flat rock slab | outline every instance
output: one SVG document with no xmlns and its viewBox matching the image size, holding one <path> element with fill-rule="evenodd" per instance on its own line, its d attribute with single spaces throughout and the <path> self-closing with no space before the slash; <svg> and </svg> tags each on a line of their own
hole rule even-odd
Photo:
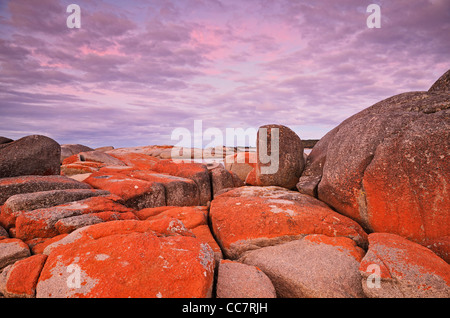
<svg viewBox="0 0 450 318">
<path fill-rule="evenodd" d="M 23 239 L 25 241 L 37 238 L 48 238 L 56 236 L 60 234 L 67 233 L 70 227 L 61 222 L 62 219 L 94 213 L 104 212 L 106 211 L 124 213 L 133 211 L 119 203 L 115 202 L 114 197 L 92 197 L 87 199 L 73 202 L 57 206 L 29 211 L 20 214 L 16 220 L 16 237 Z M 62 233 L 58 231 L 64 229 Z M 76 225 L 73 229 L 77 229 Z"/>
<path fill-rule="evenodd" d="M 65 190 L 54 190 L 21 194 L 10 196 L 3 206 L 0 218 L 0 222 L 8 229 L 15 225 L 15 220 L 18 215 L 24 211 L 27 211 L 50 207 L 70 202 L 77 201 L 96 196 L 103 196 L 111 194 L 107 191 L 90 189 L 69 189 Z"/>
<path fill-rule="evenodd" d="M 25 176 L 6 178 L 0 179 L 0 205 L 4 204 L 8 198 L 14 195 L 19 194 L 53 190 L 72 189 L 91 189 L 91 187 L 85 183 L 80 182 L 64 176 L 34 176 Z"/>
<path fill-rule="evenodd" d="M 102 163 L 106 165 L 110 165 L 125 166 L 126 164 L 122 162 L 122 161 L 106 153 L 99 151 L 90 151 L 86 152 L 82 152 L 78 154 L 80 161 L 89 161 Z"/>
<path fill-rule="evenodd" d="M 140 220 L 160 220 L 173 219 L 180 220 L 186 228 L 192 231 L 193 235 L 202 242 L 207 243 L 212 248 L 217 265 L 223 257 L 222 251 L 214 238 L 208 225 L 208 210 L 206 206 L 192 206 L 190 207 L 163 207 L 144 209 L 134 213 Z"/>
<path fill-rule="evenodd" d="M 182 298 L 211 296 L 214 272 L 214 262 L 213 253 L 209 245 L 205 244 L 190 236 L 178 235 L 174 233 L 169 236 L 153 231 L 152 226 L 152 221 L 116 221 L 88 226 L 73 232 L 63 239 L 63 243 L 52 249 L 44 266 L 37 285 L 37 297 L 55 297 L 128 298 L 152 297 L 157 298 L 175 297 Z M 67 284 L 72 281 L 71 277 L 75 272 L 79 273 L 79 284 Z"/>
<path fill-rule="evenodd" d="M 324 234 L 330 236 L 341 236 L 353 239 L 359 246 L 367 246 L 367 235 L 359 224 L 348 218 L 335 212 L 321 202 L 309 196 L 277 187 L 241 187 L 218 196 L 211 202 L 210 217 L 213 231 L 226 256 L 232 259 L 238 258 L 243 252 L 265 246 L 273 245 L 300 238 L 309 234 Z"/>
<path fill-rule="evenodd" d="M 129 207 L 138 210 L 166 205 L 165 188 L 161 183 L 148 181 L 137 179 L 121 173 L 109 173 L 97 172 L 92 174 L 86 179 L 83 181 L 95 188 L 106 190 L 120 197 L 124 200 L 124 204 Z"/>
<path fill-rule="evenodd" d="M 73 232 L 73 231 L 83 227 L 99 223 L 120 220 L 137 220 L 137 217 L 131 212 L 121 212 L 105 211 L 103 212 L 91 213 L 87 214 L 77 215 L 65 218 L 60 219 L 55 223 L 55 227 L 60 234 L 67 234 Z"/>
<path fill-rule="evenodd" d="M 156 165 L 159 160 L 159 159 L 150 156 L 146 154 L 138 153 L 111 153 L 107 152 L 113 157 L 118 159 L 127 165 L 134 168 L 134 170 L 152 170 L 152 168 Z"/>
</svg>

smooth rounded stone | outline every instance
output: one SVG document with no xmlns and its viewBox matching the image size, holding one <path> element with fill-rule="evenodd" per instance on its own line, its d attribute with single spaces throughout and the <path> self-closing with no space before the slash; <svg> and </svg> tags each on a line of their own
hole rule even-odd
<svg viewBox="0 0 450 318">
<path fill-rule="evenodd" d="M 358 222 L 369 232 L 387 232 L 397 234 L 422 244 L 430 240 L 440 240 L 450 235 L 450 213 L 447 213 L 450 202 L 450 191 L 447 185 L 450 174 L 450 98 L 447 90 L 449 71 L 427 92 L 412 92 L 400 94 L 386 99 L 348 118 L 319 141 L 308 157 L 307 164 L 297 186 L 300 192 L 316 196 L 340 213 L 349 217 Z"/>
<path fill-rule="evenodd" d="M 37 176 L 33 175 L 31 176 L 25 176 L 6 178 L 0 179 L 0 205 L 3 205 L 9 197 L 18 194 L 30 193 L 53 190 L 78 189 L 93 189 L 85 183 L 80 182 L 64 176 Z"/>
<path fill-rule="evenodd" d="M 30 135 L 15 141 L 4 144 L 0 147 L 0 178 L 4 178 L 28 175 L 60 175 L 60 160 L 61 148 L 59 144 L 52 139 L 45 136 L 37 135 Z"/>
<path fill-rule="evenodd" d="M 360 248 L 350 239 L 342 237 L 330 237 L 323 235 L 309 235 L 304 238 L 279 245 L 266 247 L 253 251 L 248 252 L 238 261 L 260 268 L 271 280 L 279 297 L 288 298 L 362 298 L 364 295 L 361 284 L 361 277 L 358 270 L 364 251 Z"/>
<path fill-rule="evenodd" d="M 150 156 L 155 157 L 159 157 L 160 155 L 164 150 L 164 149 L 157 148 L 152 150 L 149 153 Z"/>
<path fill-rule="evenodd" d="M 9 265 L 14 263 L 19 260 L 30 256 L 30 251 L 28 245 L 21 240 L 16 238 L 8 238 L 6 239 L 0 240 L 0 270 Z"/>
<path fill-rule="evenodd" d="M 172 153 L 171 149 L 168 149 L 164 150 L 159 153 L 159 157 L 162 159 L 172 159 Z"/>
<path fill-rule="evenodd" d="M 317 198 L 317 188 L 320 181 L 321 181 L 323 168 L 326 160 L 327 151 L 331 139 L 332 141 L 339 128 L 334 128 L 318 141 L 308 156 L 305 162 L 305 167 L 299 180 L 299 182 L 296 186 L 299 192 L 312 196 Z"/>
<path fill-rule="evenodd" d="M 422 245 L 433 251 L 433 252 L 444 260 L 448 263 L 450 263 L 450 236 L 446 236 L 448 237 L 443 237 L 436 239 L 427 240 L 425 244 L 420 244 Z"/>
<path fill-rule="evenodd" d="M 258 268 L 254 266 L 248 265 L 233 261 L 226 260 L 222 260 L 219 265 L 217 281 L 216 294 L 216 298 L 276 298 L 276 291 L 270 279 Z"/>
</svg>

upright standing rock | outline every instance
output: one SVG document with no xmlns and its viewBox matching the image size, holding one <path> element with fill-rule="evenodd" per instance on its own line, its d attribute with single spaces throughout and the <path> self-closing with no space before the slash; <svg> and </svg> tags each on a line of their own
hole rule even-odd
<svg viewBox="0 0 450 318">
<path fill-rule="evenodd" d="M 60 161 L 61 147 L 57 142 L 50 138 L 39 135 L 31 135 L 9 143 L 3 144 L 0 147 L 0 178 L 12 177 L 26 175 L 60 175 Z"/>
<path fill-rule="evenodd" d="M 257 161 L 255 169 L 249 175 L 255 174 L 254 185 L 263 186 L 278 186 L 290 189 L 294 188 L 304 168 L 305 163 L 303 155 L 304 150 L 301 140 L 297 134 L 287 127 L 280 125 L 266 125 L 259 128 L 257 139 Z M 247 182 L 253 178 L 247 178 Z"/>
</svg>

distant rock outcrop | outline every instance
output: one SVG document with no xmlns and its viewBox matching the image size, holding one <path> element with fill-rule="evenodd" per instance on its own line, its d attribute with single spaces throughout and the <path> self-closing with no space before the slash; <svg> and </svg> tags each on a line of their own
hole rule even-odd
<svg viewBox="0 0 450 318">
<path fill-rule="evenodd" d="M 306 140 L 302 139 L 302 143 L 304 148 L 312 149 L 317 143 L 320 140 L 316 139 L 308 139 Z"/>
<path fill-rule="evenodd" d="M 62 145 L 61 146 L 61 157 L 60 161 L 61 163 L 67 158 L 73 155 L 75 155 L 81 152 L 93 151 L 94 149 L 91 148 L 80 144 L 64 144 Z"/>
</svg>

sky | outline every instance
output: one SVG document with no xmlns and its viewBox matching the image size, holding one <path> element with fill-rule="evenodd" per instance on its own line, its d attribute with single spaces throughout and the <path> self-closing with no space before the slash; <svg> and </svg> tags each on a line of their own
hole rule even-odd
<svg viewBox="0 0 450 318">
<path fill-rule="evenodd" d="M 205 136 L 194 134 L 194 122 L 202 122 L 201 133 L 209 128 L 224 132 L 228 129 L 255 129 L 266 124 L 280 124 L 290 127 L 303 139 L 319 139 L 345 119 L 379 101 L 402 92 L 427 90 L 450 66 L 450 0 L 335 0 L 313 1 L 291 0 L 67 0 L 0 0 L 0 135 L 14 139 L 34 134 L 46 135 L 61 144 L 78 143 L 93 147 L 109 146 L 124 147 L 163 144 L 180 144 L 180 137 L 176 138 L 171 134 L 178 128 L 192 132 L 192 139 L 197 138 L 204 147 L 209 142 Z M 67 6 L 73 3 L 80 6 L 81 28 L 67 28 Z M 365 10 L 373 2 L 381 8 L 381 28 L 368 28 L 366 21 L 371 13 Z M 223 139 L 228 146 L 237 146 L 236 141 Z M 249 145 L 255 145 L 255 140 L 248 140 Z"/>
</svg>

